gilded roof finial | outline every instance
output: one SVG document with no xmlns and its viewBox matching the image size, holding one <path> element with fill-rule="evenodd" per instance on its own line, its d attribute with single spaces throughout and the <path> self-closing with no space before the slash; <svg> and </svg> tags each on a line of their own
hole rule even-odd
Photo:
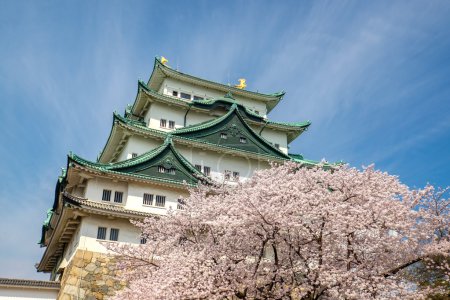
<svg viewBox="0 0 450 300">
<path fill-rule="evenodd" d="M 163 56 L 162 55 L 160 60 L 163 65 L 167 65 L 168 61 L 168 59 Z"/>
<path fill-rule="evenodd" d="M 237 88 L 240 89 L 245 89 L 247 85 L 246 84 L 246 79 L 242 78 L 239 79 L 239 84 L 234 86 Z"/>
</svg>

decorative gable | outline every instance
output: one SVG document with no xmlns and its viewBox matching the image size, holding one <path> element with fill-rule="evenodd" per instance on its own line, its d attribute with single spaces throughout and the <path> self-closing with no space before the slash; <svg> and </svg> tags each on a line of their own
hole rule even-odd
<svg viewBox="0 0 450 300">
<path fill-rule="evenodd" d="M 183 128 L 175 131 L 173 135 L 185 138 L 191 139 L 222 146 L 260 154 L 276 156 L 285 158 L 289 158 L 285 154 L 275 148 L 261 136 L 254 132 L 241 116 L 237 105 L 233 104 L 228 113 L 217 119 L 196 125 Z"/>
</svg>

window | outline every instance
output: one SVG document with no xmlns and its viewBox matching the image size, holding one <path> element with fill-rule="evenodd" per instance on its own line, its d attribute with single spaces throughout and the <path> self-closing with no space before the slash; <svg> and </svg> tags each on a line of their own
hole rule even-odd
<svg viewBox="0 0 450 300">
<path fill-rule="evenodd" d="M 178 91 L 172 91 L 172 95 L 176 97 L 178 97 Z"/>
<path fill-rule="evenodd" d="M 227 133 L 221 133 L 220 135 L 221 139 L 227 139 Z"/>
<path fill-rule="evenodd" d="M 104 201 L 110 201 L 111 197 L 111 190 L 107 190 L 105 189 L 103 190 L 102 199 Z"/>
<path fill-rule="evenodd" d="M 202 169 L 201 165 L 197 165 L 196 163 L 195 167 L 200 173 Z"/>
<path fill-rule="evenodd" d="M 182 210 L 184 209 L 185 201 L 184 203 L 183 199 L 178 199 L 177 202 L 177 208 L 178 210 Z"/>
<path fill-rule="evenodd" d="M 123 192 L 115 191 L 114 198 L 114 202 L 117 203 L 122 203 L 123 197 Z"/>
<path fill-rule="evenodd" d="M 163 173 L 167 173 L 173 175 L 175 175 L 176 171 L 175 172 L 175 168 L 172 168 L 168 169 L 163 166 L 158 166 L 158 172 Z"/>
<path fill-rule="evenodd" d="M 140 239 L 140 244 L 146 244 L 147 242 L 147 238 L 142 236 Z"/>
<path fill-rule="evenodd" d="M 204 98 L 199 96 L 194 95 L 194 100 L 204 100 Z"/>
<path fill-rule="evenodd" d="M 119 231 L 119 229 L 113 228 L 111 228 L 110 233 L 110 240 L 113 241 L 118 241 Z"/>
<path fill-rule="evenodd" d="M 165 198 L 166 198 L 165 196 L 157 195 L 156 196 L 156 201 L 155 206 L 164 207 L 165 205 Z"/>
<path fill-rule="evenodd" d="M 257 110 L 254 111 L 254 112 L 259 115 L 259 111 Z"/>
<path fill-rule="evenodd" d="M 181 98 L 189 100 L 191 99 L 191 95 L 186 93 L 181 92 L 180 94 Z"/>
<path fill-rule="evenodd" d="M 280 149 L 280 145 L 276 143 L 274 144 L 275 148 Z"/>
<path fill-rule="evenodd" d="M 239 172 L 234 171 L 233 174 L 233 180 L 234 180 L 238 181 L 239 179 Z"/>
<path fill-rule="evenodd" d="M 103 227 L 98 227 L 97 238 L 98 239 L 105 240 L 106 238 L 106 232 L 107 228 Z"/>
<path fill-rule="evenodd" d="M 137 157 L 139 155 L 136 153 L 132 153 L 131 156 L 133 158 Z"/>
<path fill-rule="evenodd" d="M 170 120 L 169 121 L 169 127 L 170 129 L 174 129 L 175 127 L 175 122 Z"/>
<path fill-rule="evenodd" d="M 229 180 L 230 179 L 231 171 L 227 170 L 225 170 L 224 174 L 224 178 L 225 180 Z"/>
<path fill-rule="evenodd" d="M 153 205 L 153 194 L 150 194 L 144 193 L 143 198 L 143 204 L 146 205 Z"/>
<path fill-rule="evenodd" d="M 166 127 L 166 123 L 167 123 L 166 119 L 160 119 L 160 127 L 165 128 Z"/>
<path fill-rule="evenodd" d="M 204 171 L 203 172 L 205 176 L 210 176 L 210 169 L 211 171 L 210 167 L 204 166 Z"/>
<path fill-rule="evenodd" d="M 240 143 L 247 143 L 247 139 L 244 137 L 240 137 Z"/>
</svg>

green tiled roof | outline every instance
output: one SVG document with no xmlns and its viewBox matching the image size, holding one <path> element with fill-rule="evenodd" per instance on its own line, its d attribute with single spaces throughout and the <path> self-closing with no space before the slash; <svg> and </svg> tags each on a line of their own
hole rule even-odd
<svg viewBox="0 0 450 300">
<path fill-rule="evenodd" d="M 223 147 L 234 147 L 240 150 L 254 151 L 258 154 L 272 155 L 278 157 L 285 158 L 289 158 L 286 154 L 273 146 L 265 139 L 254 131 L 246 122 L 242 116 L 238 105 L 234 102 L 228 112 L 220 117 L 212 120 L 178 129 L 171 133 L 175 136 L 179 136 L 199 141 L 204 141 L 219 145 Z M 227 133 L 229 137 L 224 140 L 219 137 L 220 134 L 224 134 Z M 240 143 L 240 138 L 246 138 L 246 143 Z"/>
<path fill-rule="evenodd" d="M 150 179 L 156 181 L 184 184 L 183 182 L 194 186 L 198 180 L 209 180 L 201 173 L 174 148 L 171 135 L 167 135 L 164 143 L 160 146 L 139 156 L 123 161 L 115 163 L 105 164 L 97 162 L 92 162 L 71 153 L 69 155 L 69 162 L 72 161 L 85 167 L 104 172 L 121 175 L 132 176 L 143 179 Z M 171 166 L 177 169 L 176 175 L 167 174 L 158 172 L 155 167 L 166 164 L 168 160 Z"/>
<path fill-rule="evenodd" d="M 161 63 L 158 57 L 155 58 L 154 66 L 152 74 L 147 82 L 150 82 L 154 73 L 157 67 L 163 70 L 179 75 L 179 76 L 202 82 L 211 85 L 215 86 L 219 89 L 229 91 L 240 94 L 245 94 L 257 96 L 262 98 L 266 98 L 269 101 L 274 101 L 278 102 L 285 95 L 284 91 L 272 93 L 268 93 L 268 94 L 251 91 L 244 89 L 239 89 L 233 86 L 228 85 L 189 75 L 173 69 Z"/>
</svg>

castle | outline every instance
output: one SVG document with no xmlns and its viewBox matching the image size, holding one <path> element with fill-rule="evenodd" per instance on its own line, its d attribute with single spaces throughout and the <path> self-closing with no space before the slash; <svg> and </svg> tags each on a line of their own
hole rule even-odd
<svg viewBox="0 0 450 300">
<path fill-rule="evenodd" d="M 287 146 L 310 126 L 310 121 L 293 123 L 270 121 L 267 116 L 283 97 L 284 93 L 263 94 L 246 90 L 245 80 L 241 79 L 240 84 L 233 86 L 218 83 L 192 76 L 171 68 L 165 58 L 156 58 L 151 76 L 147 83 L 139 81 L 137 94 L 133 105 L 127 107 L 123 115 L 114 113 L 111 131 L 104 147 L 96 161 L 90 161 L 71 153 L 67 156 L 67 166 L 57 180 L 53 204 L 42 227 L 41 247 L 47 247 L 36 269 L 40 272 L 50 273 L 50 280 L 62 283 L 58 299 L 102 299 L 106 295 L 111 295 L 126 284 L 115 279 L 115 270 L 110 267 L 112 258 L 106 255 L 106 249 L 100 242 L 146 243 L 138 230 L 128 221 L 141 219 L 154 215 L 164 215 L 170 210 L 182 209 L 184 197 L 188 196 L 188 188 L 200 184 L 226 183 L 232 185 L 249 178 L 257 170 L 270 167 L 271 162 L 295 161 L 307 165 L 314 165 L 318 163 L 304 159 L 302 155 L 289 153 Z"/>
</svg>

